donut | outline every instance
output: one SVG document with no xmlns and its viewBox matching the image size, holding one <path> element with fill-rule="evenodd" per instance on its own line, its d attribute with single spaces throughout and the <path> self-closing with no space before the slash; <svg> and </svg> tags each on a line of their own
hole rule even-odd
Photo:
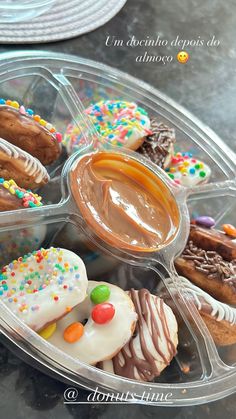
<svg viewBox="0 0 236 419">
<path fill-rule="evenodd" d="M 47 165 L 57 160 L 61 152 L 61 145 L 62 135 L 56 132 L 55 128 L 49 123 L 36 114 L 30 109 L 26 109 L 16 101 L 0 99 L 0 136 L 6 140 L 37 158 L 42 164 Z"/>
<path fill-rule="evenodd" d="M 157 296 L 153 295 L 146 289 L 136 290 L 132 289 L 127 292 L 134 304 L 138 317 L 134 334 L 126 345 L 110 360 L 106 360 L 98 364 L 98 367 L 108 372 L 113 373 L 131 379 L 135 379 L 141 381 L 151 381 L 157 376 L 159 376 L 162 371 L 171 361 L 176 354 L 176 350 L 178 342 L 178 326 L 174 315 L 170 307 L 165 304 L 163 300 Z"/>
<path fill-rule="evenodd" d="M 191 153 L 185 152 L 178 152 L 173 156 L 169 165 L 165 170 L 174 183 L 182 185 L 186 187 L 192 187 L 202 183 L 206 183 L 209 179 L 211 174 L 211 170 L 209 166 L 205 163 L 201 161 L 194 157 Z"/>
<path fill-rule="evenodd" d="M 19 258 L 2 268 L 0 276 L 0 299 L 17 317 L 35 331 L 40 331 L 68 313 L 75 306 L 85 299 L 87 287 L 87 278 L 85 266 L 80 257 L 72 252 L 65 249 L 55 248 L 52 247 L 48 249 L 41 249 Z"/>
<path fill-rule="evenodd" d="M 206 229 L 193 225 L 190 230 L 189 240 L 183 252 L 175 261 L 175 266 L 178 273 L 187 278 L 196 285 L 201 288 L 215 298 L 224 303 L 232 304 L 236 304 L 236 261 L 235 257 L 236 247 L 236 243 L 224 234 L 213 229 Z"/>
<path fill-rule="evenodd" d="M 152 133 L 146 136 L 142 145 L 137 150 L 137 152 L 143 155 L 150 160 L 160 167 L 165 168 L 170 165 L 171 159 L 174 153 L 175 134 L 175 130 L 162 123 L 158 123 L 154 117 L 150 123 L 150 129 Z"/>
<path fill-rule="evenodd" d="M 201 247 L 206 250 L 210 250 L 215 251 L 221 255 L 224 260 L 230 261 L 236 258 L 236 245 L 234 241 L 233 242 L 233 237 L 229 235 L 222 231 L 211 228 L 207 228 L 202 226 L 196 225 L 190 225 L 190 233 L 189 237 L 196 245 Z"/>
<path fill-rule="evenodd" d="M 146 112 L 143 108 L 139 107 L 134 103 L 116 100 L 108 100 L 95 103 L 88 107 L 85 112 L 90 118 L 99 136 L 94 140 L 93 147 L 95 148 L 104 148 L 112 146 L 125 147 L 134 150 L 141 146 L 146 136 L 151 133 L 150 128 L 150 121 Z M 69 124 L 63 139 L 63 143 L 65 146 L 69 155 L 76 151 L 80 150 L 81 146 L 85 144 L 85 140 L 83 134 L 85 128 L 83 121 L 80 125 Z"/>
<path fill-rule="evenodd" d="M 130 338 L 134 330 L 136 321 L 136 315 L 133 304 L 129 296 L 120 288 L 114 285 L 104 282 L 88 281 L 88 285 L 87 296 L 85 300 L 71 311 L 67 316 L 57 322 L 56 329 L 54 333 L 48 338 L 49 342 L 69 355 L 80 360 L 88 364 L 94 365 L 103 360 L 111 358 L 123 347 Z"/>
<path fill-rule="evenodd" d="M 194 304 L 209 330 L 217 346 L 224 346 L 231 345 L 236 343 L 236 309 L 217 300 L 185 278 L 178 276 L 178 288 L 182 289 L 185 299 L 186 299 Z M 165 279 L 166 283 L 173 296 L 176 294 L 176 287 L 171 280 Z"/>
<path fill-rule="evenodd" d="M 45 238 L 47 229 L 46 225 L 37 225 L 33 227 L 10 231 L 4 231 L 0 233 L 0 266 L 7 264 L 12 260 L 16 259 L 21 256 L 31 252 L 36 249 L 39 249 L 41 245 Z"/>
<path fill-rule="evenodd" d="M 10 179 L 14 178 L 15 182 L 20 186 L 24 188 L 28 188 L 33 189 L 38 188 L 46 184 L 50 179 L 46 169 L 40 162 L 40 161 L 21 149 L 6 141 L 0 138 L 0 178 Z"/>
<path fill-rule="evenodd" d="M 0 211 L 5 211 L 26 208 L 31 208 L 35 207 L 42 206 L 41 199 L 43 198 L 37 194 L 35 194 L 29 190 L 25 190 L 24 188 L 19 187 L 13 179 L 7 180 L 0 178 Z"/>
</svg>

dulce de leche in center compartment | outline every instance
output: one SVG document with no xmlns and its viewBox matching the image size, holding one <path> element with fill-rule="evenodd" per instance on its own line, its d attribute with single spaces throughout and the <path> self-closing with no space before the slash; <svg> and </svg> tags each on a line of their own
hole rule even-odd
<svg viewBox="0 0 236 419">
<path fill-rule="evenodd" d="M 70 185 L 73 196 L 84 220 L 94 233 L 104 241 L 114 247 L 120 249 L 131 250 L 137 252 L 151 252 L 159 250 L 169 244 L 175 237 L 178 231 L 180 220 L 179 210 L 175 198 L 165 183 L 152 171 L 136 159 L 125 154 L 106 151 L 102 151 L 85 155 L 75 162 L 70 173 Z"/>
</svg>

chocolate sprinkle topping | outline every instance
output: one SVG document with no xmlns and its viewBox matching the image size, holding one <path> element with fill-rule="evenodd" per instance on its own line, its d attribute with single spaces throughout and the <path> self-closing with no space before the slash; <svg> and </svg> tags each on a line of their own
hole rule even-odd
<svg viewBox="0 0 236 419">
<path fill-rule="evenodd" d="M 150 127 L 152 134 L 147 136 L 142 145 L 137 151 L 142 154 L 156 164 L 162 168 L 164 167 L 166 158 L 170 152 L 170 148 L 175 142 L 175 132 L 173 128 L 170 128 L 166 125 L 162 123 L 158 124 L 155 119 L 151 119 L 151 123 Z"/>
<path fill-rule="evenodd" d="M 236 260 L 232 260 L 231 262 L 224 260 L 220 254 L 215 251 L 210 251 L 204 250 L 198 247 L 190 240 L 187 245 L 182 254 L 182 257 L 187 260 L 191 260 L 194 264 L 196 270 L 205 274 L 210 278 L 215 279 L 213 278 L 219 279 L 223 282 L 226 282 L 230 285 L 236 286 Z"/>
</svg>

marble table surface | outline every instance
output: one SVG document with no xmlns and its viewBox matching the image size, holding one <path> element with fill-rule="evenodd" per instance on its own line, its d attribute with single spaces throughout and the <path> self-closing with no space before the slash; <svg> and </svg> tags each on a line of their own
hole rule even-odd
<svg viewBox="0 0 236 419">
<path fill-rule="evenodd" d="M 57 43 L 30 45 L 0 45 L 0 52 L 24 49 L 48 50 L 78 55 L 111 65 L 129 73 L 151 84 L 184 106 L 214 130 L 236 152 L 235 127 L 236 103 L 236 49 L 234 40 L 236 35 L 235 23 L 236 5 L 234 0 L 225 1 L 217 0 L 158 0 L 129 0 L 125 6 L 116 17 L 104 26 L 89 34 L 73 39 Z M 160 408 L 140 406 L 101 406 L 97 405 L 67 406 L 63 404 L 63 396 L 65 385 L 37 371 L 21 361 L 0 343 L 0 407 L 1 417 L 43 419 L 55 418 L 60 419 L 85 417 L 90 418 L 109 418 L 115 415 L 117 419 L 122 418 L 147 418 L 159 415 L 162 419 L 169 418 L 209 418 L 220 419 L 225 415 L 229 419 L 235 418 L 236 396 L 232 395 L 225 399 L 205 405 L 185 408 Z M 176 59 L 176 54 L 181 48 L 177 46 L 141 47 L 129 47 L 125 45 L 106 46 L 106 39 L 124 40 L 124 44 L 132 36 L 139 40 L 159 37 L 167 40 L 169 45 L 179 35 L 179 39 L 192 41 L 192 45 L 202 39 L 206 42 L 214 37 L 221 42 L 218 46 L 191 46 L 186 49 L 190 56 L 188 64 L 180 64 Z M 143 56 L 146 50 L 149 55 L 173 56 L 173 60 L 165 65 L 157 62 L 136 62 L 136 56 Z"/>
</svg>

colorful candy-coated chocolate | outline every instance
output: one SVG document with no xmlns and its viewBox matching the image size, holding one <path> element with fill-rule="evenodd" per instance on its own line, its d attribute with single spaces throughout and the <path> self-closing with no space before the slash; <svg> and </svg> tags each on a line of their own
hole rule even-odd
<svg viewBox="0 0 236 419">
<path fill-rule="evenodd" d="M 111 321 L 115 314 L 115 309 L 113 305 L 109 303 L 100 303 L 102 304 L 97 304 L 93 309 L 91 315 L 92 318 L 95 323 L 100 324 L 104 324 L 109 322 L 110 321 Z"/>
<path fill-rule="evenodd" d="M 71 323 L 64 331 L 64 332 L 63 336 L 65 341 L 69 343 L 73 343 L 79 340 L 82 336 L 84 332 L 84 326 L 79 322 L 73 322 L 75 323 Z"/>
<path fill-rule="evenodd" d="M 45 339 L 47 340 L 48 339 L 53 335 L 56 329 L 56 323 L 53 323 L 51 324 L 39 332 L 39 335 Z"/>
<path fill-rule="evenodd" d="M 95 304 L 99 304 L 104 302 L 108 300 L 110 295 L 110 290 L 108 286 L 104 285 L 100 285 L 96 287 L 95 287 L 90 294 L 90 297 L 91 301 Z"/>
<path fill-rule="evenodd" d="M 175 153 L 171 160 L 170 165 L 165 170 L 172 181 L 177 184 L 182 185 L 186 187 L 190 187 L 198 185 L 199 183 L 206 182 L 209 178 L 211 174 L 211 170 L 209 166 L 205 163 L 193 157 L 192 153 L 186 152 L 179 152 Z"/>
<path fill-rule="evenodd" d="M 229 224 L 226 224 L 222 225 L 222 228 L 225 233 L 229 236 L 234 237 L 232 238 L 236 238 L 236 227 L 232 226 L 234 225 Z"/>
<path fill-rule="evenodd" d="M 215 221 L 212 217 L 208 216 L 200 216 L 195 219 L 195 223 L 200 226 L 202 226 L 206 228 L 210 228 L 215 226 Z"/>
</svg>

